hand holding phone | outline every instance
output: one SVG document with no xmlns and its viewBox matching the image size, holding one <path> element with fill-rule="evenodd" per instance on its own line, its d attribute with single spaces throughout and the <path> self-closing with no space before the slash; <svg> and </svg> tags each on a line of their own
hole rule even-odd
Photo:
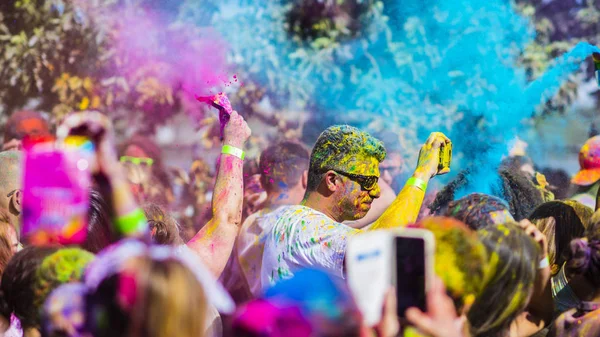
<svg viewBox="0 0 600 337">
<path fill-rule="evenodd" d="M 432 233 L 423 229 L 406 228 L 401 230 L 383 230 L 373 231 L 354 236 L 348 244 L 346 256 L 347 277 L 348 283 L 357 303 L 363 314 L 367 325 L 372 326 L 381 320 L 381 316 L 385 295 L 390 286 L 394 286 L 397 298 L 395 310 L 399 318 L 404 318 L 405 312 L 409 307 L 416 307 L 425 310 L 427 293 L 431 286 L 434 275 L 433 259 L 434 255 L 434 237 Z"/>
<path fill-rule="evenodd" d="M 94 111 L 84 111 L 71 114 L 66 117 L 57 130 L 57 136 L 59 141 L 63 141 L 69 136 L 82 136 L 90 139 L 94 146 L 96 155 L 95 160 L 96 165 L 90 166 L 91 174 L 102 174 L 107 177 L 111 177 L 117 174 L 120 169 L 116 152 L 115 139 L 113 127 L 109 118 L 100 112 Z"/>
<path fill-rule="evenodd" d="M 421 179 L 429 179 L 437 175 L 445 174 L 449 172 L 449 168 L 451 156 L 451 140 L 442 133 L 440 132 L 432 132 L 425 143 L 421 147 L 419 154 L 415 175 Z"/>
</svg>

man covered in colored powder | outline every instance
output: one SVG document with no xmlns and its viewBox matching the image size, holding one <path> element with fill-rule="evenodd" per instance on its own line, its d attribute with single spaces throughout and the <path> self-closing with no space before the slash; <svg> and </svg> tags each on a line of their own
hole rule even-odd
<svg viewBox="0 0 600 337">
<path fill-rule="evenodd" d="M 577 188 L 574 195 L 570 198 L 579 202 L 593 209 L 596 209 L 596 197 L 600 184 L 600 136 L 596 136 L 587 140 L 580 150 L 579 155 L 580 170 L 577 174 L 573 176 L 571 181 Z"/>
<path fill-rule="evenodd" d="M 319 136 L 311 154 L 308 172 L 307 189 L 301 205 L 285 206 L 278 209 L 269 220 L 274 222 L 266 240 L 261 273 L 261 282 L 264 287 L 293 276 L 296 271 L 308 267 L 320 268 L 339 278 L 344 278 L 344 260 L 347 241 L 350 236 L 362 231 L 342 224 L 343 221 L 356 220 L 364 217 L 370 209 L 372 201 L 380 196 L 379 179 L 379 163 L 385 158 L 386 152 L 382 142 L 367 133 L 346 125 L 336 125 L 328 128 Z M 392 204 L 384 212 L 368 229 L 396 228 L 414 222 L 417 218 L 429 180 L 438 173 L 439 150 L 441 145 L 451 142 L 443 133 L 432 133 L 421 149 L 416 170 Z"/>
</svg>

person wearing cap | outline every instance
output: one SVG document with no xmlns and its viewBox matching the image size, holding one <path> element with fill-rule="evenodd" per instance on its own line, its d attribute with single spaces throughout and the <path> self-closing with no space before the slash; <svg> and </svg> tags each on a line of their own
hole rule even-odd
<svg viewBox="0 0 600 337">
<path fill-rule="evenodd" d="M 596 197 L 600 184 L 600 136 L 594 136 L 586 141 L 579 152 L 580 171 L 572 177 L 571 183 L 577 187 L 577 188 L 574 194 L 570 199 L 575 200 L 593 209 L 596 209 Z"/>
</svg>

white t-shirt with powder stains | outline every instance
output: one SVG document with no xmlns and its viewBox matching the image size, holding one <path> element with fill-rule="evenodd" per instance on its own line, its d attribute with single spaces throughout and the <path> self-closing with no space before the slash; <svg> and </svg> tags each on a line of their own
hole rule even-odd
<svg viewBox="0 0 600 337">
<path fill-rule="evenodd" d="M 348 238 L 352 235 L 360 233 L 360 231 L 333 220 L 324 214 L 309 207 L 298 205 L 281 207 L 269 215 L 269 219 L 275 223 L 271 226 L 263 226 L 271 229 L 266 239 L 261 271 L 261 282 L 264 289 L 283 279 L 291 278 L 297 271 L 306 268 L 316 268 L 324 270 L 335 276 L 343 278 L 343 266 Z"/>
</svg>

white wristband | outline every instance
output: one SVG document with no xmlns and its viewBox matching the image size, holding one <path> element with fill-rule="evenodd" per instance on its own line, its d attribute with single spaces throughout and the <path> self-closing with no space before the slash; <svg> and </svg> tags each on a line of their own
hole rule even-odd
<svg viewBox="0 0 600 337">
<path fill-rule="evenodd" d="M 549 260 L 549 259 L 547 256 L 539 262 L 538 269 L 543 269 L 549 266 L 550 265 Z"/>
</svg>

